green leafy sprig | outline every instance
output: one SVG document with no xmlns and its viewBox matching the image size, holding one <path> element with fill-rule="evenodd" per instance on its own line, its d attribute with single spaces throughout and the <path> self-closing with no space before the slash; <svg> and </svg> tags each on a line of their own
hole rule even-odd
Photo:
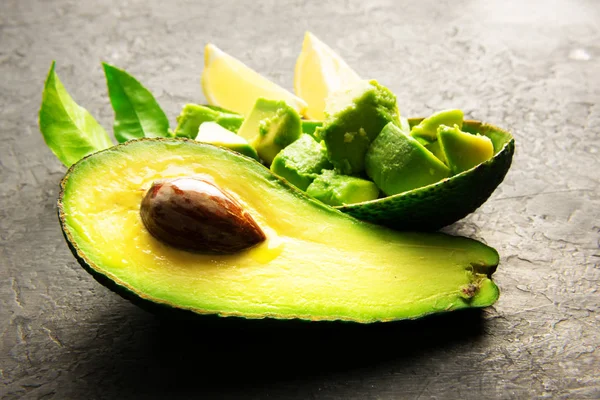
<svg viewBox="0 0 600 400">
<path fill-rule="evenodd" d="M 55 70 L 56 65 L 53 60 L 46 79 L 39 114 L 39 127 L 47 145 L 62 163 L 68 167 L 86 156 L 114 145 L 106 131 L 86 109 L 78 105 L 64 87 Z M 115 113 L 113 128 L 115 138 L 119 142 L 146 137 L 166 137 L 170 136 L 168 119 L 151 92 L 127 72 L 103 62 L 110 102 Z"/>
</svg>

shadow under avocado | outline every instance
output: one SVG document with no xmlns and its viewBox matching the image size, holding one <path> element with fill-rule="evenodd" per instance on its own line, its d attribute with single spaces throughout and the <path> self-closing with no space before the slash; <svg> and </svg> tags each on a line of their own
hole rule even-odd
<svg viewBox="0 0 600 400">
<path fill-rule="evenodd" d="M 115 384 L 135 394 L 152 390 L 153 394 L 178 392 L 235 391 L 257 388 L 267 389 L 271 385 L 288 381 L 312 381 L 360 370 L 406 373 L 422 358 L 433 358 L 436 353 L 477 339 L 484 332 L 484 320 L 481 310 L 473 309 L 426 317 L 418 320 L 381 323 L 366 325 L 344 322 L 310 322 L 295 320 L 251 320 L 205 316 L 186 320 L 152 316 L 132 308 L 130 317 L 123 317 L 131 324 L 136 326 L 134 338 L 126 340 L 116 338 L 109 352 L 99 352 L 94 362 L 98 368 L 116 373 Z"/>
</svg>

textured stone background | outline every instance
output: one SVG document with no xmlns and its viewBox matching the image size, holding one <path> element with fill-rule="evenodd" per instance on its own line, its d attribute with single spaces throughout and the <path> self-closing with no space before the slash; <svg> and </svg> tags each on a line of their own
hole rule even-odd
<svg viewBox="0 0 600 400">
<path fill-rule="evenodd" d="M 200 398 L 351 399 L 430 398 L 600 398 L 599 232 L 600 228 L 600 3 L 594 0 L 486 1 L 162 1 L 2 0 L 0 10 L 0 399 Z M 55 211 L 58 184 L 65 170 L 45 145 L 36 124 L 44 78 L 52 59 L 57 59 L 57 71 L 70 93 L 110 131 L 113 118 L 99 61 L 104 60 L 127 69 L 153 91 L 173 122 L 183 103 L 204 101 L 199 84 L 205 42 L 211 41 L 285 87 L 292 88 L 293 67 L 306 29 L 331 45 L 364 77 L 375 77 L 397 93 L 403 115 L 417 116 L 448 107 L 460 107 L 470 116 L 513 130 L 517 143 L 516 158 L 506 180 L 482 209 L 446 230 L 482 240 L 498 249 L 503 259 L 495 276 L 503 294 L 496 305 L 481 312 L 463 312 L 411 322 L 369 326 L 346 324 L 263 323 L 210 319 L 192 323 L 158 320 L 99 285 L 75 263 L 61 235 Z"/>
</svg>

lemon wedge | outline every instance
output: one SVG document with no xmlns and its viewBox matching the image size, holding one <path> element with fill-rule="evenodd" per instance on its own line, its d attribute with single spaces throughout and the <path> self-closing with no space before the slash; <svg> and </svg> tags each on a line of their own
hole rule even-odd
<svg viewBox="0 0 600 400">
<path fill-rule="evenodd" d="M 271 100 L 282 100 L 302 114 L 307 106 L 306 102 L 253 70 L 237 59 L 226 53 L 211 43 L 206 45 L 204 54 L 205 64 L 201 79 L 203 92 L 209 104 L 217 106 L 245 115 L 251 111 L 257 99 L 262 97 Z"/>
<path fill-rule="evenodd" d="M 325 100 L 329 94 L 344 87 L 351 85 L 360 79 L 357 73 L 348 66 L 346 62 L 329 47 L 310 32 L 306 31 L 301 52 L 296 62 L 294 78 L 294 86 L 295 94 L 307 102 L 308 106 L 304 114 L 308 119 L 324 120 Z"/>
</svg>

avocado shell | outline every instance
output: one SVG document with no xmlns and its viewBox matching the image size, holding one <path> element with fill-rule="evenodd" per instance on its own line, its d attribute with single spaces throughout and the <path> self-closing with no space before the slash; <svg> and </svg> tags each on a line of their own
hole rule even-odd
<svg viewBox="0 0 600 400">
<path fill-rule="evenodd" d="M 511 164 L 515 146 L 514 139 L 509 132 L 489 124 L 471 120 L 465 120 L 462 130 L 473 134 L 480 134 L 490 138 L 494 146 L 494 157 L 469 170 L 427 186 L 394 195 L 365 202 L 335 207 L 359 219 L 401 230 L 433 231 L 456 222 L 474 211 L 484 203 L 503 180 Z M 408 119 L 411 127 L 419 123 L 423 118 Z"/>
</svg>

